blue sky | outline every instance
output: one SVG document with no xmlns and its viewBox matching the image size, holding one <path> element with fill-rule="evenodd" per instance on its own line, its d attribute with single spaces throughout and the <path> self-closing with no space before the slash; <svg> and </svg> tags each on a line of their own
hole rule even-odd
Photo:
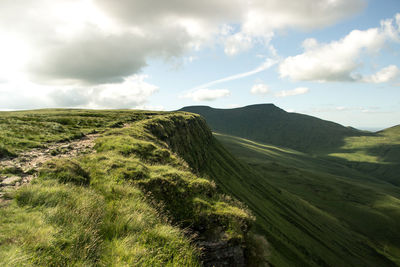
<svg viewBox="0 0 400 267">
<path fill-rule="evenodd" d="M 389 127 L 400 123 L 400 2 L 396 0 L 375 1 L 369 0 L 298 0 L 255 0 L 250 2 L 238 0 L 170 1 L 154 0 L 145 1 L 77 0 L 62 1 L 39 0 L 28 4 L 23 1 L 2 0 L 0 4 L 0 59 L 0 109 L 5 110 L 57 107 L 98 108 L 132 108 L 173 110 L 190 105 L 207 105 L 220 108 L 230 108 L 260 103 L 272 103 L 288 111 L 308 114 L 349 126 L 372 129 Z"/>
</svg>

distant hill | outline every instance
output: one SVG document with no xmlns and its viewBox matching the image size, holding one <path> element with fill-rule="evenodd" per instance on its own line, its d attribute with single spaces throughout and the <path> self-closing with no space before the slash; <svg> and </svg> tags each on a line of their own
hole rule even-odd
<svg viewBox="0 0 400 267">
<path fill-rule="evenodd" d="M 322 153 L 327 151 L 331 151 L 344 145 L 343 141 L 346 137 L 366 135 L 368 133 L 349 127 L 345 127 L 339 124 L 303 114 L 293 113 L 289 113 L 279 108 L 272 104 L 258 104 L 232 109 L 217 109 L 206 106 L 191 106 L 182 108 L 181 111 L 185 111 L 199 114 L 204 117 L 212 129 L 214 131 L 275 145 L 294 149 L 299 151 L 311 153 Z"/>
</svg>

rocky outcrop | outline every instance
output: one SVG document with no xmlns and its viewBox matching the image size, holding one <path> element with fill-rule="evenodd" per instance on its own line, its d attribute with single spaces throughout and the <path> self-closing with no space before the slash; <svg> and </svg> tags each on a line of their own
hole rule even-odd
<svg viewBox="0 0 400 267">
<path fill-rule="evenodd" d="M 197 244 L 201 249 L 203 253 L 201 259 L 205 267 L 242 267 L 246 266 L 245 261 L 242 245 L 238 244 L 231 244 L 226 241 L 220 241 L 208 242 L 204 241 Z"/>
</svg>

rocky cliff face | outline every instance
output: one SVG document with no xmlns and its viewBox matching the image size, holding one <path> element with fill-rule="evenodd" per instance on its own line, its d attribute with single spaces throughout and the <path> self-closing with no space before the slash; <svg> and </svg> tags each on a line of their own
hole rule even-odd
<svg viewBox="0 0 400 267">
<path fill-rule="evenodd" d="M 201 257 L 204 267 L 215 267 L 219 266 L 224 267 L 242 267 L 246 266 L 245 259 L 242 246 L 238 245 L 233 245 L 226 241 L 210 242 L 204 241 L 197 244 L 202 248 L 203 252 L 203 256 Z"/>
</svg>

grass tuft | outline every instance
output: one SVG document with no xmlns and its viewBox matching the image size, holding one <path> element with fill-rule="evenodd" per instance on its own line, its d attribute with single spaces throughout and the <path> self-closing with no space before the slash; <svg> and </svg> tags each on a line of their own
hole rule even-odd
<svg viewBox="0 0 400 267">
<path fill-rule="evenodd" d="M 58 159 L 46 163 L 44 167 L 40 169 L 39 177 L 43 179 L 55 179 L 62 183 L 72 183 L 78 185 L 88 185 L 90 182 L 90 177 L 88 173 L 84 170 L 76 160 L 66 159 Z"/>
</svg>

